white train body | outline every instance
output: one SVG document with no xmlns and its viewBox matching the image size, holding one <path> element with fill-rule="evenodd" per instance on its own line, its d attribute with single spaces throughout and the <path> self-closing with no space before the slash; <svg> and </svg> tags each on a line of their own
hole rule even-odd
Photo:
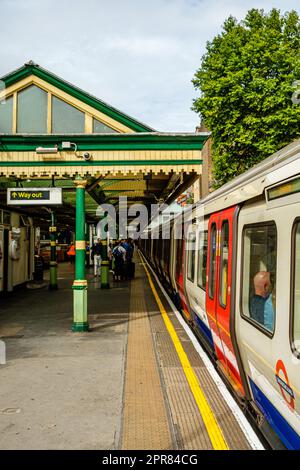
<svg viewBox="0 0 300 470">
<path fill-rule="evenodd" d="M 241 401 L 254 410 L 265 434 L 272 430 L 273 435 L 272 442 L 277 439 L 288 449 L 300 449 L 300 139 L 270 157 L 260 164 L 208 196 L 193 208 L 187 230 L 182 240 L 176 240 L 176 234 L 182 225 L 182 216 L 175 218 L 171 228 L 171 239 L 169 243 L 151 239 L 141 241 L 142 249 L 170 290 L 179 304 L 184 317 L 192 324 L 202 342 L 213 355 L 220 370 Z M 262 285 L 265 290 L 263 295 L 259 290 Z"/>
</svg>

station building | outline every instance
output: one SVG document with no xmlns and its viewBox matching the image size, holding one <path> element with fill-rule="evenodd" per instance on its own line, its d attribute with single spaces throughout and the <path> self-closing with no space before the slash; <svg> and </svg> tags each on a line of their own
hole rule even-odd
<svg viewBox="0 0 300 470">
<path fill-rule="evenodd" d="M 79 331 L 88 329 L 87 310 L 87 282 L 85 274 L 85 258 L 86 242 L 98 221 L 97 208 L 104 203 L 117 205 L 119 196 L 127 197 L 128 204 L 143 203 L 148 208 L 154 203 L 170 203 L 202 175 L 202 150 L 208 136 L 208 132 L 182 133 L 162 133 L 133 118 L 30 61 L 20 68 L 1 78 L 0 105 L 0 243 L 0 291 L 11 291 L 17 286 L 33 278 L 35 269 L 34 254 L 37 241 L 37 228 L 51 233 L 50 287 L 57 288 L 57 253 L 56 248 L 57 226 L 76 231 L 76 267 L 73 287 L 74 295 L 74 313 L 73 330 Z M 47 205 L 47 200 L 42 204 L 26 205 L 20 200 L 20 204 L 7 205 L 7 189 L 62 188 L 62 204 L 52 207 Z M 108 284 L 108 267 L 105 258 L 103 267 L 104 279 L 102 285 Z"/>
</svg>

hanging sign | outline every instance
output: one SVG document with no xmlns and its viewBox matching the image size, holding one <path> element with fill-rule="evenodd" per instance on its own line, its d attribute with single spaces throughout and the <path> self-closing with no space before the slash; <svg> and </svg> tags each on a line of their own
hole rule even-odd
<svg viewBox="0 0 300 470">
<path fill-rule="evenodd" d="M 62 205 L 62 188 L 7 188 L 7 205 Z"/>
</svg>

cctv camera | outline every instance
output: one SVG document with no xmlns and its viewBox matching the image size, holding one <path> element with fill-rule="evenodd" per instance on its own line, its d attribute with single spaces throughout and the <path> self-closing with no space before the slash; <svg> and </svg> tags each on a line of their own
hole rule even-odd
<svg viewBox="0 0 300 470">
<path fill-rule="evenodd" d="M 83 156 L 84 160 L 89 161 L 92 157 L 93 156 L 89 153 L 87 152 L 83 154 Z"/>
</svg>

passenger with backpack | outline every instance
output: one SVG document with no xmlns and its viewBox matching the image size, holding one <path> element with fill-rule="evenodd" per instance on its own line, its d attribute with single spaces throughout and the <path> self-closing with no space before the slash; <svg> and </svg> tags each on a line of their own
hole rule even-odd
<svg viewBox="0 0 300 470">
<path fill-rule="evenodd" d="M 134 278 L 135 270 L 135 263 L 131 260 L 133 259 L 134 247 L 131 239 L 129 237 L 124 243 L 122 246 L 125 248 L 126 252 L 126 262 L 125 271 L 127 279 L 132 279 Z"/>
<path fill-rule="evenodd" d="M 114 280 L 119 281 L 121 281 L 122 277 L 123 277 L 124 265 L 126 257 L 126 251 L 124 247 L 123 248 L 122 243 L 121 240 L 113 250 L 112 254 L 114 258 L 115 266 L 114 276 Z"/>
</svg>

